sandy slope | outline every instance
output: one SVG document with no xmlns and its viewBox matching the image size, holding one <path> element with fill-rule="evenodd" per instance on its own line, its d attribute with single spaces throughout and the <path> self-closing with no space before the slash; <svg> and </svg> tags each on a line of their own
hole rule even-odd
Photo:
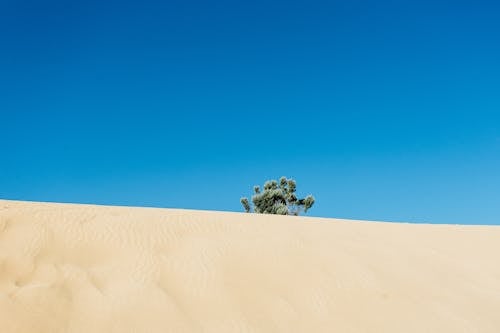
<svg viewBox="0 0 500 333">
<path fill-rule="evenodd" d="M 0 332 L 487 332 L 500 332 L 500 227 L 417 225 L 199 211 L 0 201 Z"/>
</svg>

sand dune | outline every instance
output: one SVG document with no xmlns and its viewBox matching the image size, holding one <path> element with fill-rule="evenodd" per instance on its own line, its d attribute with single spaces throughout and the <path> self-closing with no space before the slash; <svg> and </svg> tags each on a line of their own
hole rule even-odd
<svg viewBox="0 0 500 333">
<path fill-rule="evenodd" d="M 0 200 L 0 332 L 419 332 L 500 332 L 500 227 L 398 224 L 326 219 L 183 210 L 18 202 Z"/>
</svg>

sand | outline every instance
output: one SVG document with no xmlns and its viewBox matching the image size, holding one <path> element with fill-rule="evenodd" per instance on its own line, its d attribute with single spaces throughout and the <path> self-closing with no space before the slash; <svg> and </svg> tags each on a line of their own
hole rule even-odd
<svg viewBox="0 0 500 333">
<path fill-rule="evenodd" d="M 316 218 L 205 211 L 23 202 L 0 200 L 0 332 L 341 332 L 500 332 L 500 227 L 382 223 Z"/>
</svg>

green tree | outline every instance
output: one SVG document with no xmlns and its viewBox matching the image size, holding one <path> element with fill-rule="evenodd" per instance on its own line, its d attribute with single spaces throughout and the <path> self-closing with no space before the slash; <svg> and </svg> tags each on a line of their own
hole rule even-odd
<svg viewBox="0 0 500 333">
<path fill-rule="evenodd" d="M 302 211 L 307 212 L 313 205 L 315 201 L 313 196 L 309 195 L 302 199 L 298 199 L 296 195 L 296 182 L 292 179 L 288 179 L 285 177 L 281 177 L 278 182 L 275 180 L 270 180 L 266 181 L 262 192 L 259 186 L 254 186 L 254 193 L 251 199 L 253 204 L 255 213 L 286 215 L 298 215 Z M 248 198 L 244 197 L 240 199 L 240 200 L 246 212 L 251 212 L 251 207 Z"/>
</svg>

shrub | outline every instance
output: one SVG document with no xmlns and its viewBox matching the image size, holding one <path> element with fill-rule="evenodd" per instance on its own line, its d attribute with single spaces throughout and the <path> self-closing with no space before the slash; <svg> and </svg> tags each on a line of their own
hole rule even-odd
<svg viewBox="0 0 500 333">
<path fill-rule="evenodd" d="M 313 196 L 309 195 L 302 199 L 298 199 L 295 193 L 296 191 L 296 182 L 292 179 L 288 179 L 285 177 L 281 177 L 278 182 L 275 180 L 269 180 L 265 182 L 264 187 L 262 192 L 259 186 L 254 186 L 254 193 L 252 197 L 252 201 L 255 213 L 286 215 L 298 215 L 302 211 L 307 212 L 313 205 L 315 201 Z M 240 199 L 240 200 L 246 212 L 251 212 L 251 207 L 248 198 L 244 197 Z"/>
</svg>

